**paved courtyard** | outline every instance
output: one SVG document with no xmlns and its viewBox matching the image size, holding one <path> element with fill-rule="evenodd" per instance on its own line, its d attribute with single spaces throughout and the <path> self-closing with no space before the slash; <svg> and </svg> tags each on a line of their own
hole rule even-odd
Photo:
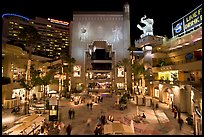
<svg viewBox="0 0 204 137">
<path fill-rule="evenodd" d="M 61 120 L 65 125 L 65 127 L 70 123 L 72 126 L 72 130 L 71 135 L 94 135 L 94 131 L 97 121 L 97 116 L 100 116 L 101 112 L 103 112 L 107 118 L 108 114 L 113 115 L 114 119 L 130 126 L 130 121 L 136 113 L 136 105 L 133 101 L 129 101 L 127 105 L 127 109 L 123 110 L 120 110 L 114 106 L 116 100 L 116 96 L 112 97 L 104 97 L 103 102 L 101 103 L 94 103 L 92 110 L 89 110 L 86 105 L 86 103 L 83 103 L 78 105 L 74 105 L 74 103 L 69 101 L 65 99 L 62 99 L 59 104 L 60 116 Z M 185 123 L 184 122 L 182 130 L 179 129 L 179 125 L 176 119 L 173 118 L 173 114 L 166 104 L 159 103 L 159 108 L 153 110 L 151 107 L 141 106 L 138 107 L 138 113 L 141 114 L 144 112 L 146 116 L 146 121 L 139 123 L 134 123 L 135 134 L 140 135 L 193 135 L 193 128 Z M 2 117 L 10 117 L 10 121 L 11 125 L 13 121 L 17 120 L 23 114 L 10 114 L 8 110 L 2 112 Z M 72 107 L 75 111 L 75 118 L 70 120 L 68 116 L 68 110 Z M 62 135 L 66 135 L 66 128 L 63 128 L 62 129 L 59 134 Z M 90 126 L 87 126 L 86 122 L 89 117 L 91 120 Z M 185 121 L 186 117 L 187 117 L 185 113 L 182 113 L 181 116 Z M 86 102 L 90 100 L 92 99 L 87 96 L 86 98 Z M 45 115 L 47 120 L 48 120 L 48 115 Z"/>
</svg>

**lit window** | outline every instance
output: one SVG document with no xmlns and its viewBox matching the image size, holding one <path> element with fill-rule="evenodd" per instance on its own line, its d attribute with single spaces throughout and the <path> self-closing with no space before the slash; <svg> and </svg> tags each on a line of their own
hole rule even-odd
<svg viewBox="0 0 204 137">
<path fill-rule="evenodd" d="M 18 23 L 15 23 L 15 25 L 18 25 Z"/>
<path fill-rule="evenodd" d="M 13 36 L 17 36 L 17 34 L 13 34 Z"/>
<path fill-rule="evenodd" d="M 14 22 L 9 22 L 10 24 L 14 24 Z"/>
<path fill-rule="evenodd" d="M 23 29 L 23 27 L 21 26 L 18 27 L 21 29 Z"/>
<path fill-rule="evenodd" d="M 51 25 L 47 25 L 47 27 L 51 27 Z"/>
</svg>

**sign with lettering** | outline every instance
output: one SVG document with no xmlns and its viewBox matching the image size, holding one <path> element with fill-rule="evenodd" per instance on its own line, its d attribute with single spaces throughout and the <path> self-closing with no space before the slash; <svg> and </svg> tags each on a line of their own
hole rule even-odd
<svg viewBox="0 0 204 137">
<path fill-rule="evenodd" d="M 197 27 L 201 25 L 202 23 L 202 4 L 196 8 L 192 11 L 183 17 L 173 23 L 172 24 L 172 33 L 173 37 L 179 35 L 184 34 L 189 31 L 192 30 Z"/>
<path fill-rule="evenodd" d="M 184 19 L 185 27 L 184 25 L 185 31 L 188 31 L 201 24 L 202 24 L 202 9 L 201 5 L 195 9 L 191 12 L 185 16 L 184 15 Z"/>
<path fill-rule="evenodd" d="M 50 22 L 59 24 L 64 25 L 69 25 L 69 22 L 62 21 L 54 19 L 52 19 L 48 18 L 48 19 Z"/>
</svg>

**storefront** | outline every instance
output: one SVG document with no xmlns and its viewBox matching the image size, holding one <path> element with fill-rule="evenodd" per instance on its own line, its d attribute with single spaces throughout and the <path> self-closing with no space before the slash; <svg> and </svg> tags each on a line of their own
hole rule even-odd
<svg viewBox="0 0 204 137">
<path fill-rule="evenodd" d="M 20 102 L 23 103 L 25 102 L 25 89 L 24 88 L 20 88 L 18 89 L 13 89 L 12 92 L 12 99 L 19 98 L 20 98 Z"/>
<path fill-rule="evenodd" d="M 202 115 L 198 108 L 196 106 L 195 108 L 194 117 L 194 121 L 195 135 L 202 135 Z"/>
</svg>

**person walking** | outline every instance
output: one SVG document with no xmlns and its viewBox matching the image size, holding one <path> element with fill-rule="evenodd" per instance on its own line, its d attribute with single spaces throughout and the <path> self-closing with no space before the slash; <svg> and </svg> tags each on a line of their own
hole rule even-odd
<svg viewBox="0 0 204 137">
<path fill-rule="evenodd" d="M 71 120 L 72 114 L 72 109 L 70 107 L 68 114 L 69 112 L 69 117 Z"/>
<path fill-rule="evenodd" d="M 89 127 L 91 122 L 91 118 L 88 118 L 87 121 L 86 125 L 87 123 L 87 127 Z"/>
<path fill-rule="evenodd" d="M 68 124 L 67 128 L 66 129 L 67 135 L 71 135 L 72 128 L 71 124 Z"/>
</svg>

